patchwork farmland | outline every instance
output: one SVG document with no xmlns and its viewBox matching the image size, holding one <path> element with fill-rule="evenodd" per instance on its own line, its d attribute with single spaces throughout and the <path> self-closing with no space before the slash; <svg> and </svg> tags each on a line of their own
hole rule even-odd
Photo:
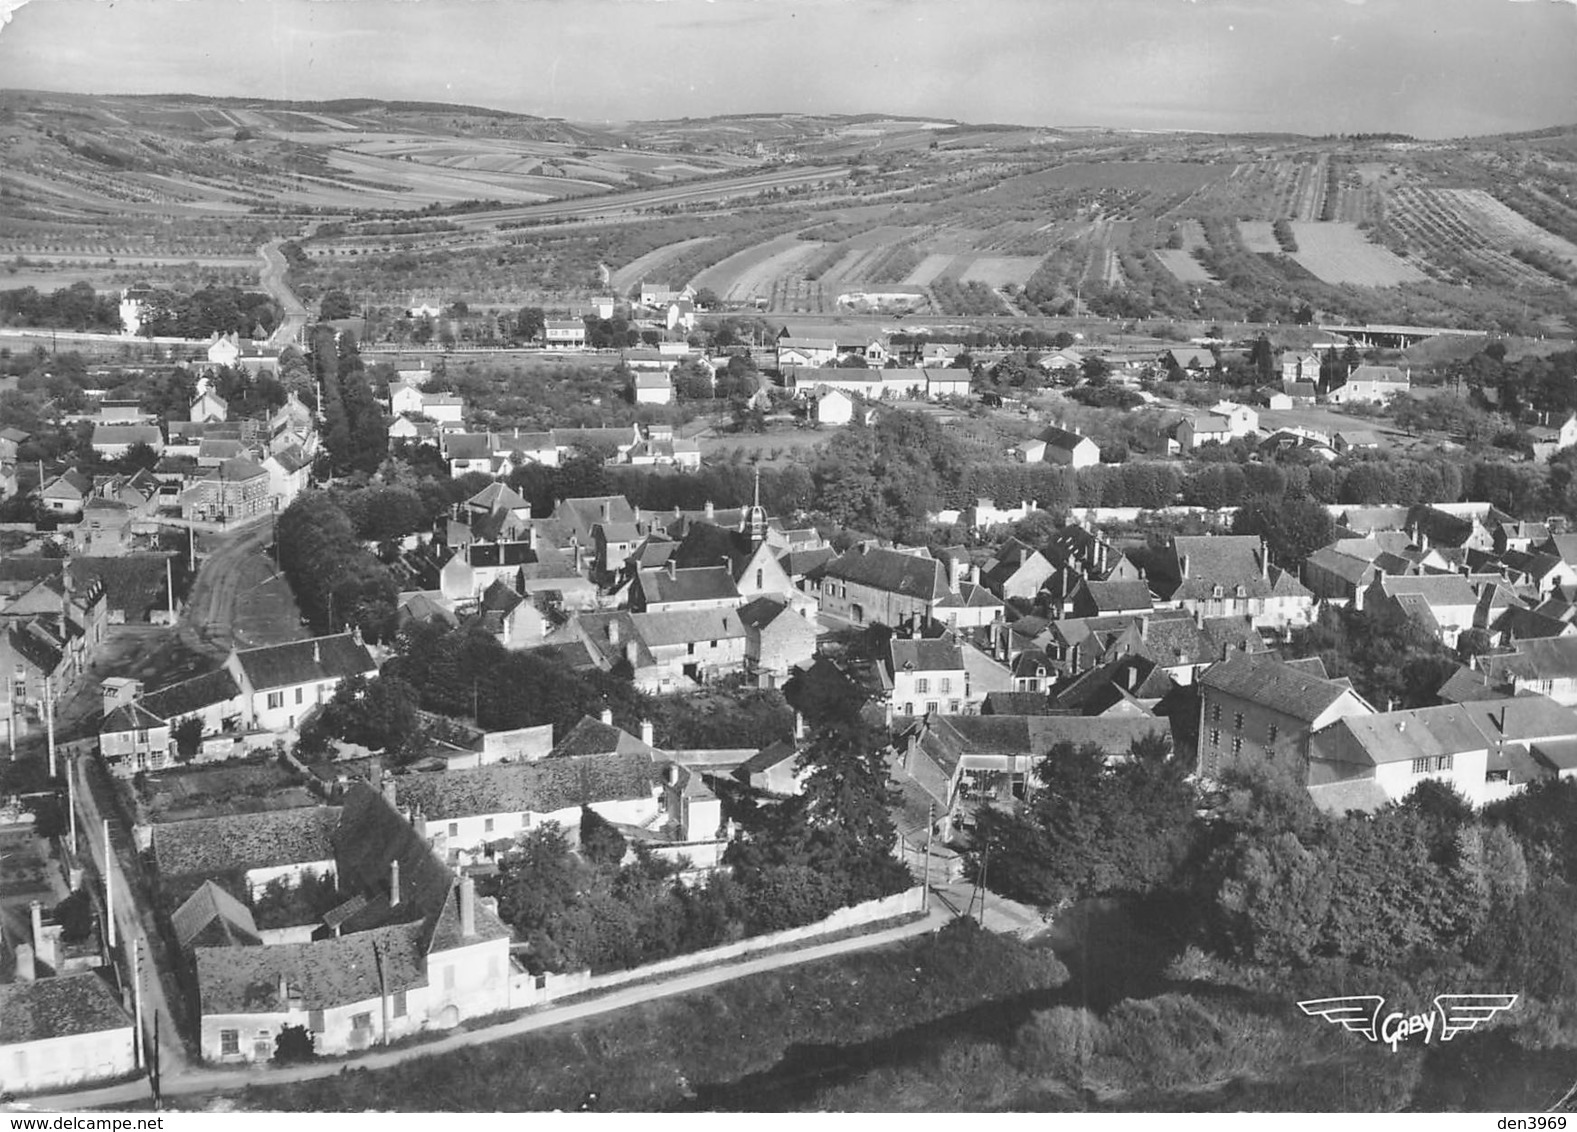
<svg viewBox="0 0 1577 1132">
<path fill-rule="evenodd" d="M 1310 222 L 1294 221 L 1291 226 L 1299 249 L 1290 254 L 1292 259 L 1324 282 L 1372 287 L 1383 287 L 1425 280 L 1425 274 L 1383 246 L 1371 242 L 1354 224 L 1339 222 Z"/>
</svg>

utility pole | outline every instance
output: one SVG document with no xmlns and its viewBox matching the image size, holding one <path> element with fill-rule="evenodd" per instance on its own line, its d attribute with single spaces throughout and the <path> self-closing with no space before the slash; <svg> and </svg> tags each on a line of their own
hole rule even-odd
<svg viewBox="0 0 1577 1132">
<path fill-rule="evenodd" d="M 925 853 L 924 875 L 922 901 L 922 911 L 929 911 L 932 836 L 934 821 L 934 802 L 928 805 L 928 820 Z"/>
<path fill-rule="evenodd" d="M 134 1017 L 134 1046 L 135 1066 L 140 1069 L 144 1067 L 146 1062 L 145 1038 L 143 1030 L 143 1015 L 142 982 L 140 966 L 140 941 L 133 938 L 130 942 L 130 964 L 133 983 Z"/>
<path fill-rule="evenodd" d="M 56 778 L 57 768 L 54 722 L 52 677 L 45 675 L 45 686 L 44 709 L 46 721 L 49 778 Z"/>
<path fill-rule="evenodd" d="M 16 751 L 14 715 L 15 711 L 14 688 L 14 681 L 9 675 L 6 677 L 7 693 L 7 731 L 9 754 L 11 758 L 15 758 Z"/>
<path fill-rule="evenodd" d="M 173 586 L 173 558 L 166 558 L 166 575 L 169 619 L 172 627 L 175 623 L 175 602 Z"/>
<path fill-rule="evenodd" d="M 74 779 L 75 781 L 74 762 L 68 753 L 65 765 L 68 790 L 69 829 L 71 850 L 74 856 L 77 851 L 77 821 Z"/>
<path fill-rule="evenodd" d="M 107 942 L 109 947 L 114 948 L 116 940 L 113 898 L 113 849 L 110 837 L 110 827 L 108 819 L 102 819 L 102 826 L 104 850 L 104 882 Z"/>
</svg>

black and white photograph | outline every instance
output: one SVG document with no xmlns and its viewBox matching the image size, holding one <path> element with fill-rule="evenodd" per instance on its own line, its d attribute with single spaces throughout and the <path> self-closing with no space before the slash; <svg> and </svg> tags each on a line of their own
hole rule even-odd
<svg viewBox="0 0 1577 1132">
<path fill-rule="evenodd" d="M 463 1113 L 501 1130 L 505 1114 L 639 1114 L 668 1127 L 712 1113 L 1326 1114 L 1466 1114 L 1454 1126 L 1561 1132 L 1577 1114 L 1577 0 L 0 0 L 0 1114 L 9 1129 L 216 1130 L 277 1114 Z"/>
</svg>

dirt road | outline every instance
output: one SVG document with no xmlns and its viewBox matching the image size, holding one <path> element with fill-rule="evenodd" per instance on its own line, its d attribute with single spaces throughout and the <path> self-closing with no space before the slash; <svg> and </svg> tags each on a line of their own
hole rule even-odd
<svg viewBox="0 0 1577 1132">
<path fill-rule="evenodd" d="M 263 261 L 260 277 L 261 284 L 285 312 L 285 317 L 268 340 L 270 345 L 276 347 L 299 343 L 301 333 L 309 317 L 305 307 L 287 284 L 288 264 L 281 250 L 284 238 L 277 238 L 258 248 L 258 253 Z"/>
</svg>

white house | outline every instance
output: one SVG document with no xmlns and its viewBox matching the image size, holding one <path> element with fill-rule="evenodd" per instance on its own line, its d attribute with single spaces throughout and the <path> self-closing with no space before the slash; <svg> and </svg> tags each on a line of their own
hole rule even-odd
<svg viewBox="0 0 1577 1132">
<path fill-rule="evenodd" d="M 550 348 L 583 348 L 586 344 L 586 325 L 580 320 L 547 319 L 545 323 L 543 334 L 545 344 Z"/>
<path fill-rule="evenodd" d="M 1345 383 L 1329 392 L 1326 399 L 1332 404 L 1344 404 L 1362 402 L 1383 402 L 1396 395 L 1406 395 L 1410 389 L 1410 371 L 1393 366 L 1373 365 L 1366 364 L 1357 366 L 1351 370 Z"/>
<path fill-rule="evenodd" d="M 136 1070 L 132 1019 L 109 986 L 94 970 L 35 979 L 29 969 L 27 978 L 0 985 L 0 1079 L 7 1093 L 18 1094 L 70 1087 L 127 1076 Z M 23 944 L 28 950 L 27 967 L 33 966 L 32 944 Z"/>
<path fill-rule="evenodd" d="M 359 634 L 341 634 L 232 652 L 225 663 L 242 692 L 243 717 L 248 726 L 266 730 L 283 731 L 295 729 L 309 710 L 330 700 L 341 679 L 353 675 L 376 676 L 378 666 L 359 638 Z"/>
</svg>

